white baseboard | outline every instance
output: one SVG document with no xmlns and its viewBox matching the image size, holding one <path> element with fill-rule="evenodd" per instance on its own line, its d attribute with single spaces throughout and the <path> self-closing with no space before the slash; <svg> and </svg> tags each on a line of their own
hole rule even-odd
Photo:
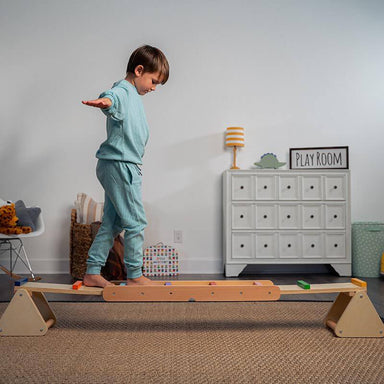
<svg viewBox="0 0 384 384">
<path fill-rule="evenodd" d="M 223 273 L 224 270 L 222 260 L 211 260 L 195 259 L 191 260 L 179 260 L 179 274 L 193 274 L 197 273 L 208 274 Z M 32 269 L 35 274 L 69 274 L 70 272 L 69 259 L 64 258 L 62 259 L 57 259 L 53 260 L 45 259 L 36 259 L 30 260 Z M 15 268 L 14 273 L 21 274 L 25 274 L 28 272 L 24 265 L 19 261 Z M 9 266 L 4 261 L 4 265 L 7 269 Z"/>
<path fill-rule="evenodd" d="M 57 259 L 53 260 L 45 259 L 37 259 L 30 260 L 32 270 L 36 275 L 41 274 L 69 274 L 70 271 L 69 260 L 64 258 L 62 259 Z M 27 268 L 23 264 L 20 260 L 15 267 L 14 273 L 19 274 L 27 274 L 28 272 Z M 3 265 L 7 268 L 9 268 L 9 265 L 5 264 Z"/>
</svg>

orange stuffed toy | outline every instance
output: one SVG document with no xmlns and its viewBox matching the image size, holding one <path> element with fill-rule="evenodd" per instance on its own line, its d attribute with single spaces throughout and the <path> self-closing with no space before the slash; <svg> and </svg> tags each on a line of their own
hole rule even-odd
<svg viewBox="0 0 384 384">
<path fill-rule="evenodd" d="M 32 228 L 28 226 L 17 226 L 18 219 L 16 215 L 15 206 L 14 202 L 11 204 L 5 205 L 0 207 L 0 233 L 9 235 L 14 234 L 24 234 L 32 232 Z"/>
</svg>

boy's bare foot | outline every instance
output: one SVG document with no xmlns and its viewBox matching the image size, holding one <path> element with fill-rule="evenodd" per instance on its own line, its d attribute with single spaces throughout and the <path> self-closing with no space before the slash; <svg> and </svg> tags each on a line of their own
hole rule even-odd
<svg viewBox="0 0 384 384">
<path fill-rule="evenodd" d="M 128 278 L 127 281 L 127 285 L 156 285 L 156 282 L 153 281 L 142 275 L 143 276 L 141 276 L 137 278 Z"/>
<path fill-rule="evenodd" d="M 84 278 L 83 279 L 83 283 L 85 286 L 94 287 L 99 287 L 103 288 L 110 285 L 115 285 L 108 281 L 100 275 L 96 274 L 85 274 Z"/>
</svg>

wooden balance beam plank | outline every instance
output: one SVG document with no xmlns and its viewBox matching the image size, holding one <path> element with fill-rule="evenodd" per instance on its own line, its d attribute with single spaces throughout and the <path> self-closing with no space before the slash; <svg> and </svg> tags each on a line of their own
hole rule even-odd
<svg viewBox="0 0 384 384">
<path fill-rule="evenodd" d="M 215 284 L 213 285 L 228 286 L 251 286 L 256 284 L 254 283 L 258 283 L 264 286 L 272 286 L 275 284 L 269 280 L 183 280 L 170 280 L 160 281 L 152 280 L 153 284 L 157 286 L 160 285 L 164 285 L 169 282 L 171 286 L 199 286 L 203 285 L 205 286 Z"/>
<path fill-rule="evenodd" d="M 108 286 L 103 289 L 103 297 L 105 301 L 154 301 L 158 302 L 183 301 L 274 301 L 280 299 L 280 291 L 278 287 L 273 285 L 268 285 L 262 286 L 246 284 L 236 285 L 220 285 L 217 281 L 217 285 L 199 284 L 189 284 L 185 281 L 184 284 L 166 285 L 128 286 Z"/>
<path fill-rule="evenodd" d="M 158 302 L 183 301 L 269 301 L 279 300 L 280 295 L 279 289 L 269 280 L 197 280 L 188 280 L 180 281 L 153 281 L 154 285 L 138 286 L 109 286 L 104 288 L 103 297 L 105 301 L 142 301 L 147 302 L 154 301 Z"/>
<path fill-rule="evenodd" d="M 88 295 L 95 295 L 102 296 L 103 288 L 82 286 L 78 289 L 73 289 L 71 284 L 66 284 L 41 283 L 33 282 L 29 282 L 19 286 L 15 286 L 15 291 L 22 289 L 31 292 L 53 293 L 60 294 Z"/>
<path fill-rule="evenodd" d="M 358 286 L 352 283 L 331 283 L 329 284 L 311 284 L 309 289 L 304 289 L 296 285 L 279 285 L 281 295 L 292 294 L 307 294 L 330 293 L 351 292 L 366 291 L 365 287 Z"/>
</svg>

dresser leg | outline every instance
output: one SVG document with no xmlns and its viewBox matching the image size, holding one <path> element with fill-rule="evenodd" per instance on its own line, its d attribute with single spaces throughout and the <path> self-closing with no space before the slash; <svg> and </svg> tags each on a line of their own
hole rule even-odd
<svg viewBox="0 0 384 384">
<path fill-rule="evenodd" d="M 238 276 L 243 270 L 247 265 L 248 264 L 226 264 L 225 267 L 225 276 L 228 277 L 238 277 Z"/>
<path fill-rule="evenodd" d="M 340 263 L 335 264 L 331 264 L 331 265 L 339 275 L 340 276 L 351 276 L 352 274 L 352 268 L 351 263 L 347 263 L 343 264 L 342 263 Z"/>
</svg>

